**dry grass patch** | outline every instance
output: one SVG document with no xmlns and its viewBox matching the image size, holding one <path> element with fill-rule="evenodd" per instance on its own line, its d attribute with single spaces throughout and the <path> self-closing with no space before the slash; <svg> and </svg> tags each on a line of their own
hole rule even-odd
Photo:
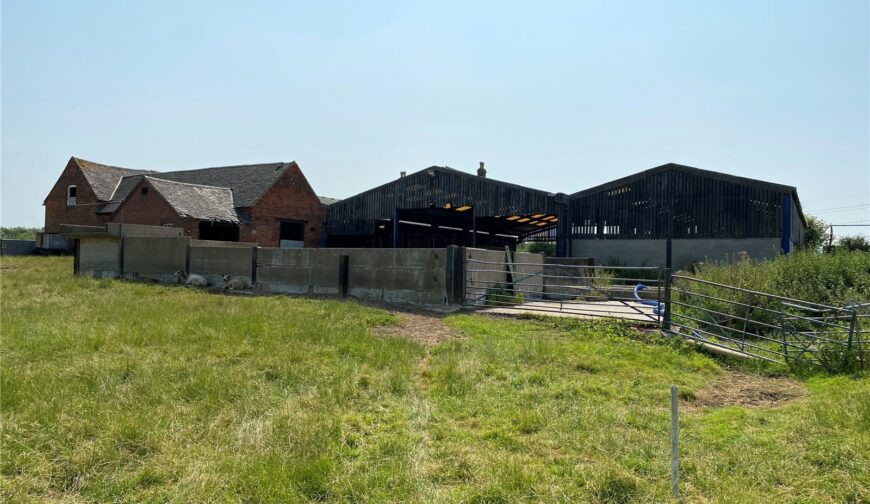
<svg viewBox="0 0 870 504">
<path fill-rule="evenodd" d="M 749 374 L 737 371 L 730 371 L 707 386 L 696 392 L 690 402 L 695 405 L 711 407 L 736 406 L 757 407 L 769 407 L 778 406 L 807 396 L 808 392 L 805 386 L 793 379 L 777 377 L 769 377 Z"/>
</svg>

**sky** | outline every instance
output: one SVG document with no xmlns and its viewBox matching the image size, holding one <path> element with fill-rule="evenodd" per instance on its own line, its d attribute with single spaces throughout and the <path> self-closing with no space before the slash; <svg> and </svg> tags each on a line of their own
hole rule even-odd
<svg viewBox="0 0 870 504">
<path fill-rule="evenodd" d="M 117 166 L 161 171 L 296 160 L 319 195 L 343 198 L 435 164 L 473 172 L 485 160 L 489 177 L 550 191 L 570 193 L 669 162 L 796 186 L 805 211 L 835 224 L 870 222 L 870 2 L 859 0 L 698 2 L 694 1 L 440 2 L 89 1 L 3 1 L 0 13 L 0 222 L 5 226 L 42 226 L 44 217 L 42 202 L 71 156 Z M 870 226 L 852 231 L 870 235 Z"/>
</svg>

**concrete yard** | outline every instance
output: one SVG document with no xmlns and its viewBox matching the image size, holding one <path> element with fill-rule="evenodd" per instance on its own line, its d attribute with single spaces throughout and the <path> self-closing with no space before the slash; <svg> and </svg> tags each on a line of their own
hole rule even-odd
<svg viewBox="0 0 870 504">
<path fill-rule="evenodd" d="M 538 314 L 553 316 L 587 319 L 606 317 L 649 323 L 656 323 L 660 319 L 652 312 L 654 307 L 631 301 L 603 301 L 595 302 L 591 301 L 583 302 L 573 301 L 569 303 L 561 303 L 557 301 L 532 301 L 512 306 L 483 307 L 476 311 L 480 313 L 503 315 L 511 315 Z"/>
</svg>

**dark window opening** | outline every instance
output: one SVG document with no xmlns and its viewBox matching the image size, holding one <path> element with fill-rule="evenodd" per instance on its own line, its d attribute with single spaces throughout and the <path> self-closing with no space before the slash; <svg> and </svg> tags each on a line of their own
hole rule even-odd
<svg viewBox="0 0 870 504">
<path fill-rule="evenodd" d="M 199 221 L 199 239 L 204 240 L 228 241 L 239 242 L 239 226 L 236 224 L 205 221 Z"/>
<path fill-rule="evenodd" d="M 147 195 L 148 193 L 148 187 L 144 187 L 144 185 L 141 189 L 141 194 L 143 195 Z"/>
<path fill-rule="evenodd" d="M 77 202 L 77 197 L 76 199 L 77 191 L 77 187 L 74 185 L 69 185 L 67 189 L 67 207 L 75 207 Z"/>
<path fill-rule="evenodd" d="M 279 240 L 304 241 L 304 223 L 300 222 L 280 222 Z"/>
</svg>

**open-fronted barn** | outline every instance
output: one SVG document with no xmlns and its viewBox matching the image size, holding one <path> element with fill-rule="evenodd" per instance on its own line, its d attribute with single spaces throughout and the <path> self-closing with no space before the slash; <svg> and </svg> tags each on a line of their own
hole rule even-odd
<svg viewBox="0 0 870 504">
<path fill-rule="evenodd" d="M 744 251 L 752 258 L 769 258 L 781 252 L 788 252 L 803 243 L 806 223 L 795 187 L 747 178 L 670 163 L 570 195 L 570 249 L 572 255 L 594 257 L 600 262 L 631 264 L 663 264 L 666 258 L 667 240 L 671 239 L 674 264 L 679 267 L 701 259 L 723 260 Z"/>
<path fill-rule="evenodd" d="M 327 206 L 327 245 L 334 247 L 441 247 L 452 244 L 457 245 L 492 247 L 514 246 L 520 242 L 540 235 L 554 236 L 558 227 L 567 215 L 568 197 L 487 178 L 482 162 L 477 176 L 447 167 L 433 166 L 408 175 L 403 174 L 396 180 Z"/>
<path fill-rule="evenodd" d="M 477 175 L 435 165 L 327 206 L 327 246 L 356 247 L 439 247 L 451 244 L 491 248 L 537 240 L 555 242 L 558 256 L 592 257 L 599 263 L 665 265 L 670 240 L 674 266 L 685 266 L 702 259 L 725 260 L 743 252 L 754 258 L 767 258 L 790 251 L 803 242 L 806 222 L 794 187 L 670 163 L 567 196 L 490 179 L 481 165 Z"/>
</svg>

